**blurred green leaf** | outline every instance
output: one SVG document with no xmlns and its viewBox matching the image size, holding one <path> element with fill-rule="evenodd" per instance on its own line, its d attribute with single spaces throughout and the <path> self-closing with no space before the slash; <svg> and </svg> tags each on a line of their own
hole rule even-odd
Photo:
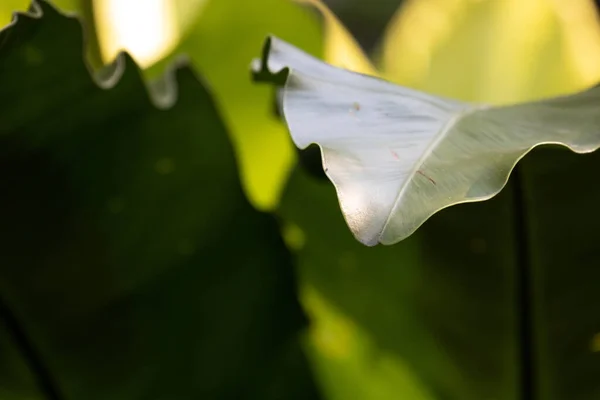
<svg viewBox="0 0 600 400">
<path fill-rule="evenodd" d="M 382 69 L 386 77 L 396 82 L 432 93 L 464 100 L 497 103 L 510 103 L 535 99 L 581 90 L 600 80 L 600 25 L 592 0 L 547 1 L 543 0 L 491 0 L 483 1 L 461 0 L 407 0 L 390 23 L 382 44 Z"/>
<path fill-rule="evenodd" d="M 4 400 L 43 399 L 38 389 L 37 383 L 23 356 L 19 351 L 18 343 L 15 338 L 8 334 L 9 325 L 6 316 L 6 311 L 0 303 L 0 334 L 0 398 Z"/>
<path fill-rule="evenodd" d="M 0 29 L 9 23 L 11 20 L 13 12 L 23 12 L 27 11 L 33 0 L 2 0 L 0 7 Z M 84 0 L 50 0 L 50 2 L 62 10 L 69 11 L 75 11 L 79 9 L 79 1 L 86 1 Z"/>
<path fill-rule="evenodd" d="M 153 76 L 174 58 L 183 53 L 188 55 L 208 79 L 233 133 L 246 192 L 253 204 L 262 209 L 271 209 L 278 203 L 281 188 L 288 175 L 288 170 L 294 155 L 285 134 L 268 111 L 274 102 L 274 95 L 270 88 L 253 85 L 249 82 L 249 63 L 255 55 L 256 44 L 262 42 L 267 35 L 275 33 L 302 46 L 313 54 L 320 55 L 330 62 L 363 72 L 375 73 L 371 64 L 354 39 L 328 8 L 320 0 L 260 0 L 242 3 L 231 0 L 175 0 L 172 4 L 177 22 L 175 36 L 182 37 L 178 46 L 159 62 L 149 68 L 148 75 Z M 120 23 L 111 19 L 105 10 L 97 15 L 100 41 L 105 54 L 110 54 L 115 48 L 114 40 Z M 104 9 L 107 0 L 97 1 L 97 9 Z M 317 15 L 322 17 L 321 25 L 317 19 Z"/>
<path fill-rule="evenodd" d="M 0 6 L 0 27 L 7 25 L 11 20 L 13 13 L 17 11 L 26 11 L 28 6 L 29 6 L 30 2 L 29 0 L 4 0 Z"/>
<path fill-rule="evenodd" d="M 318 11 L 323 21 L 324 32 L 323 33 L 324 40 L 323 59 L 333 65 L 361 73 L 373 75 L 377 74 L 376 70 L 369 59 L 355 39 L 331 10 L 320 0 L 294 0 L 300 4 L 306 4 Z"/>
<path fill-rule="evenodd" d="M 285 194 L 281 214 L 292 222 L 288 230 L 288 241 L 299 249 L 303 302 L 314 322 L 307 340 L 312 352 L 312 359 L 328 399 L 549 399 L 597 399 L 600 395 L 598 353 L 600 349 L 600 326 L 597 260 L 598 197 L 593 187 L 593 173 L 598 167 L 598 154 L 578 156 L 552 149 L 541 149 L 526 157 L 518 175 L 498 197 L 486 203 L 465 205 L 444 210 L 429 221 L 412 237 L 392 247 L 363 248 L 346 229 L 330 182 L 318 182 L 297 171 Z M 538 31 L 532 33 L 509 23 L 502 29 L 509 35 L 533 35 L 535 53 L 529 54 L 529 47 L 517 48 L 496 68 L 514 72 L 513 80 L 491 80 L 483 85 L 476 80 L 490 73 L 486 64 L 487 53 L 474 51 L 462 60 L 453 50 L 472 51 L 462 40 L 473 40 L 478 45 L 495 37 L 486 33 L 491 24 L 488 18 L 507 18 L 519 8 L 488 13 L 490 7 L 500 7 L 499 2 L 464 3 L 482 13 L 467 18 L 479 31 L 464 20 L 437 13 L 423 4 L 423 8 L 440 27 L 414 17 L 411 28 L 449 28 L 444 23 L 459 21 L 455 28 L 466 31 L 433 56 L 445 55 L 450 66 L 448 70 L 440 59 L 430 66 L 439 74 L 432 78 L 427 68 L 414 86 L 424 85 L 433 91 L 455 97 L 502 102 L 534 98 L 581 88 L 594 80 L 596 13 L 574 1 L 571 14 L 541 15 L 555 22 L 559 17 L 570 21 L 553 32 L 562 38 L 553 42 Z M 410 67 L 412 57 L 389 53 Z M 417 31 L 405 39 L 419 45 Z M 534 43 L 547 44 L 539 53 Z M 523 61 L 531 58 L 534 68 Z M 524 16 L 533 14 L 526 6 Z M 582 32 L 590 33 L 590 38 L 581 37 Z"/>
<path fill-rule="evenodd" d="M 303 244 L 299 252 L 299 271 L 302 289 L 302 300 L 313 321 L 308 339 L 316 372 L 329 400 L 399 399 L 424 400 L 452 399 L 467 400 L 519 398 L 519 381 L 518 305 L 515 293 L 515 250 L 512 199 L 508 190 L 488 202 L 455 207 L 441 211 L 410 238 L 393 246 L 366 247 L 355 240 L 344 222 L 338 206 L 334 189 L 328 181 L 309 178 L 299 169 L 291 179 L 282 202 L 281 214 L 302 232 Z"/>
<path fill-rule="evenodd" d="M 524 159 L 521 167 L 523 182 L 523 221 L 526 231 L 528 271 L 531 288 L 530 296 L 532 303 L 532 340 L 536 374 L 533 383 L 539 399 L 550 400 L 576 399 L 589 400 L 600 398 L 600 385 L 597 378 L 600 373 L 600 295 L 598 288 L 600 280 L 600 262 L 598 258 L 598 239 L 600 192 L 593 183 L 600 164 L 600 154 L 575 155 L 563 149 L 540 148 Z"/>
<path fill-rule="evenodd" d="M 293 150 L 284 129 L 279 125 L 270 112 L 274 94 L 270 87 L 253 84 L 250 79 L 249 63 L 256 55 L 256 50 L 268 34 L 272 33 L 298 44 L 314 54 L 321 54 L 321 34 L 317 19 L 305 8 L 288 0 L 256 0 L 250 1 L 228 0 L 210 0 L 203 4 L 196 20 L 184 34 L 179 45 L 170 56 L 154 67 L 152 71 L 159 71 L 174 57 L 182 53 L 187 54 L 207 79 L 230 130 L 241 167 L 243 184 L 252 203 L 263 209 L 273 208 L 278 200 L 282 185 L 293 159 Z"/>
<path fill-rule="evenodd" d="M 188 67 L 180 66 L 152 85 L 150 97 L 137 65 L 125 54 L 96 78 L 105 88 L 95 83 L 83 61 L 83 44 L 79 20 L 62 16 L 42 1 L 43 18 L 24 17 L 0 34 L 0 221 L 0 350 L 14 349 L 0 354 L 0 380 L 1 399 L 114 399 L 310 399 L 318 397 L 296 338 L 305 321 L 296 299 L 291 259 L 272 217 L 254 211 L 243 195 L 230 142 L 210 95 Z M 42 396 L 30 385 L 34 379 L 41 383 Z"/>
</svg>

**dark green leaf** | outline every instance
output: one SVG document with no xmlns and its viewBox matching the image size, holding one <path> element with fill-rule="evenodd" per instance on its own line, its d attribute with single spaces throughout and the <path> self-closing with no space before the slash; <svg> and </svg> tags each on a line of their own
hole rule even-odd
<svg viewBox="0 0 600 400">
<path fill-rule="evenodd" d="M 519 348 L 518 305 L 515 293 L 515 248 L 513 240 L 512 200 L 509 188 L 492 201 L 446 209 L 426 223 L 414 236 L 396 245 L 368 248 L 355 240 L 344 222 L 336 200 L 335 192 L 330 183 L 309 178 L 300 169 L 294 175 L 285 194 L 281 214 L 304 231 L 304 247 L 299 251 L 303 301 L 315 323 L 310 333 L 314 359 L 329 398 L 351 400 L 376 399 L 450 399 L 465 400 L 496 399 L 517 399 L 519 391 Z"/>
<path fill-rule="evenodd" d="M 598 256 L 600 217 L 598 206 L 600 202 L 600 191 L 596 187 L 596 175 L 600 165 L 600 154 L 596 152 L 589 155 L 575 155 L 564 149 L 541 148 L 523 160 L 524 223 L 527 228 L 528 254 L 530 281 L 530 297 L 532 305 L 532 337 L 535 375 L 533 383 L 538 399 L 551 400 L 575 399 L 580 400 L 592 400 L 600 398 L 600 386 L 598 379 L 600 372 L 600 262 Z"/>
<path fill-rule="evenodd" d="M 150 97 L 139 70 L 130 57 L 122 54 L 111 69 L 103 71 L 96 84 L 84 63 L 80 21 L 60 15 L 44 1 L 35 6 L 36 15 L 20 15 L 17 23 L 0 33 L 0 289 L 0 349 L 13 349 L 0 354 L 0 379 L 0 393 L 13 393 L 11 400 L 24 398 L 34 391 L 30 385 L 34 379 L 40 382 L 45 395 L 31 398 L 80 400 L 109 399 L 306 399 L 316 396 L 295 336 L 305 321 L 296 299 L 290 256 L 279 235 L 277 224 L 270 216 L 254 211 L 242 193 L 234 157 L 225 129 L 208 92 L 188 67 L 180 65 L 152 87 Z"/>
<path fill-rule="evenodd" d="M 264 209 L 273 209 L 276 205 L 293 161 L 293 148 L 284 130 L 271 115 L 269 107 L 272 99 L 272 90 L 266 85 L 254 85 L 250 79 L 249 63 L 256 55 L 256 49 L 268 34 L 275 34 L 298 45 L 314 54 L 322 54 L 322 39 L 318 20 L 305 8 L 289 0 L 207 0 L 196 15 L 195 21 L 189 23 L 181 41 L 167 61 L 184 52 L 208 80 L 231 133 L 241 169 L 243 185 L 252 203 Z M 151 72 L 161 70 L 163 64 L 159 63 Z"/>
</svg>

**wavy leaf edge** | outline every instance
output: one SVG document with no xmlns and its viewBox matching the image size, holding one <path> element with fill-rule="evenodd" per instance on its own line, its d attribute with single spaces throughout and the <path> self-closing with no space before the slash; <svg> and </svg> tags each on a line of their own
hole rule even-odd
<svg viewBox="0 0 600 400">
<path fill-rule="evenodd" d="M 501 192 L 519 161 L 535 148 L 544 145 L 560 145 L 580 154 L 589 153 L 600 148 L 600 117 L 594 118 L 593 105 L 600 106 L 600 85 L 577 93 L 530 102 L 498 106 L 468 103 L 432 95 L 388 82 L 383 79 L 354 72 L 330 65 L 270 34 L 265 40 L 261 58 L 253 59 L 250 67 L 255 81 L 282 84 L 279 106 L 293 141 L 302 150 L 315 143 L 320 148 L 324 173 L 334 185 L 344 218 L 355 238 L 367 246 L 396 244 L 410 236 L 435 213 L 454 205 L 488 200 Z M 409 145 L 420 145 L 417 156 L 406 151 L 406 143 L 400 143 L 398 148 L 389 147 L 389 155 L 397 161 L 406 155 L 409 161 L 400 174 L 390 169 L 390 160 L 385 160 L 388 141 L 396 140 L 402 124 L 405 132 L 426 137 Z M 363 112 L 363 102 L 352 100 L 348 94 L 367 99 L 366 108 L 374 104 L 373 126 L 368 126 L 355 117 Z M 450 149 L 470 147 L 470 160 L 480 161 L 474 168 L 464 166 L 465 158 Z M 398 175 L 405 177 L 397 189 L 388 191 L 384 184 Z M 376 123 L 396 116 L 394 129 L 387 124 L 377 132 Z M 441 172 L 446 173 L 449 182 L 435 179 Z M 447 173 L 448 162 L 453 161 L 454 175 Z M 349 135 L 342 132 L 358 128 L 358 132 Z M 365 140 L 367 133 L 378 148 Z M 349 149 L 349 145 L 360 143 L 357 150 Z M 398 106 L 405 112 L 397 119 Z M 352 183 L 362 178 L 364 185 Z M 449 187 L 458 182 L 459 190 Z M 370 161 L 380 166 L 370 165 L 365 161 Z M 490 151 L 495 145 L 497 153 Z"/>
<path fill-rule="evenodd" d="M 157 79 L 150 81 L 142 79 L 149 100 L 157 109 L 166 110 L 172 108 L 177 102 L 179 88 L 177 74 L 185 71 L 190 72 L 199 83 L 210 93 L 208 86 L 198 75 L 192 66 L 189 58 L 185 55 L 180 55 L 166 67 L 164 71 Z M 137 73 L 142 73 L 139 65 L 127 51 L 122 50 L 115 56 L 114 60 L 97 70 L 93 70 L 85 55 L 85 49 L 87 45 L 87 36 L 82 31 L 83 45 L 81 56 L 91 78 L 98 87 L 107 91 L 118 85 L 126 70 L 128 64 L 134 67 Z M 13 18 L 9 24 L 0 29 L 0 38 L 8 33 L 18 25 L 27 21 L 41 20 L 49 15 L 55 14 L 59 17 L 75 21 L 82 27 L 84 22 L 76 12 L 62 11 L 48 0 L 32 0 L 28 10 L 13 12 Z M 0 40 L 0 51 L 2 43 Z"/>
</svg>

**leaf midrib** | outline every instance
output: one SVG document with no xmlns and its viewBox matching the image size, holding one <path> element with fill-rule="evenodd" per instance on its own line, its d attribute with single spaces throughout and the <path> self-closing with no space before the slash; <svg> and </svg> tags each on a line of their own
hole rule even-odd
<svg viewBox="0 0 600 400">
<path fill-rule="evenodd" d="M 430 143 L 414 166 L 407 178 L 400 187 L 398 193 L 395 198 L 391 209 L 381 229 L 377 238 L 377 242 L 380 242 L 382 237 L 383 236 L 405 193 L 410 183 L 425 161 L 433 151 L 443 140 L 447 135 L 447 134 L 456 124 L 459 121 L 466 116 L 480 109 L 480 107 L 474 106 L 467 107 L 469 108 L 462 109 L 450 118 L 439 131 L 434 140 Z"/>
</svg>

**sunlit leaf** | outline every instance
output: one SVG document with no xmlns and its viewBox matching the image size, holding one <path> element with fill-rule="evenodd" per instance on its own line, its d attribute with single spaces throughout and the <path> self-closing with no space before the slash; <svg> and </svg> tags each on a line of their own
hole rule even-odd
<svg viewBox="0 0 600 400">
<path fill-rule="evenodd" d="M 266 35 L 273 33 L 298 43 L 313 54 L 321 55 L 321 31 L 318 20 L 305 8 L 288 0 L 262 0 L 248 1 L 228 0 L 209 0 L 203 3 L 195 21 L 190 22 L 177 47 L 159 63 L 151 67 L 150 74 L 154 74 L 164 69 L 165 65 L 180 54 L 186 54 L 194 65 L 201 71 L 212 89 L 221 112 L 230 131 L 239 162 L 243 185 L 252 203 L 262 209 L 272 208 L 278 200 L 282 184 L 293 161 L 293 149 L 284 131 L 272 114 L 273 90 L 268 87 L 253 85 L 249 78 L 248 64 L 255 55 L 256 43 L 262 41 Z"/>
<path fill-rule="evenodd" d="M 391 84 L 382 80 L 331 66 L 276 38 L 270 38 L 266 44 L 262 68 L 274 73 L 291 68 L 283 94 L 283 111 L 294 142 L 301 150 L 316 142 L 322 149 L 324 170 L 336 187 L 342 211 L 350 228 L 358 240 L 368 245 L 395 243 L 409 236 L 434 213 L 450 205 L 489 199 L 501 190 L 516 162 L 535 146 L 546 143 L 562 144 L 579 153 L 592 152 L 600 146 L 600 116 L 597 112 L 600 101 L 600 86 L 571 96 L 503 107 L 489 107 L 457 102 Z"/>
<path fill-rule="evenodd" d="M 11 21 L 14 12 L 26 12 L 33 0 L 3 0 L 0 4 L 0 29 L 6 25 Z M 51 3 L 59 7 L 65 11 L 74 11 L 78 10 L 78 0 L 51 0 Z"/>
<path fill-rule="evenodd" d="M 175 3 L 171 0 L 101 0 L 93 2 L 94 8 L 94 13 L 103 60 L 110 61 L 122 50 L 127 50 L 142 67 L 147 67 L 163 57 L 165 53 L 172 50 L 177 44 L 181 34 L 181 30 L 177 24 Z M 189 15 L 195 15 L 191 11 Z"/>
<path fill-rule="evenodd" d="M 582 90 L 600 79 L 600 25 L 592 0 L 487 0 L 483 1 L 463 0 L 406 0 L 390 23 L 383 41 L 382 68 L 386 77 L 398 83 L 436 94 L 469 101 L 481 101 L 493 103 L 507 103 L 532 100 Z"/>
<path fill-rule="evenodd" d="M 283 129 L 270 112 L 273 101 L 273 92 L 271 88 L 254 85 L 249 81 L 247 66 L 255 55 L 256 43 L 262 41 L 270 33 L 299 44 L 312 54 L 354 70 L 373 72 L 370 62 L 352 37 L 330 11 L 318 0 L 257 0 L 245 2 L 234 0 L 208 0 L 194 2 L 195 6 L 188 4 L 188 14 L 196 16 L 193 22 L 189 17 L 182 28 L 182 41 L 162 62 L 152 67 L 150 71 L 158 71 L 175 56 L 185 53 L 204 74 L 212 89 L 230 129 L 239 160 L 243 183 L 247 194 L 254 205 L 264 209 L 273 208 L 278 201 L 282 187 L 294 158 L 294 152 Z M 176 7 L 181 14 L 182 7 Z"/>
<path fill-rule="evenodd" d="M 347 30 L 331 10 L 319 0 L 295 0 L 296 2 L 314 7 L 321 14 L 324 24 L 324 41 L 325 41 L 323 58 L 330 64 L 357 72 L 376 75 L 377 71 L 356 40 Z"/>
<path fill-rule="evenodd" d="M 17 11 L 26 11 L 28 6 L 29 6 L 30 2 L 29 0 L 4 0 L 0 6 L 0 27 L 2 27 L 10 22 L 12 17 L 12 14 Z"/>
</svg>

